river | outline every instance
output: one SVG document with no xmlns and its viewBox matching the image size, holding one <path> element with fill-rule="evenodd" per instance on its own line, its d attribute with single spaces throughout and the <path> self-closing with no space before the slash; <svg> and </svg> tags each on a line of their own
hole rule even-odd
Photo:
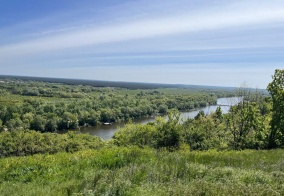
<svg viewBox="0 0 284 196">
<path fill-rule="evenodd" d="M 217 101 L 217 105 L 213 105 L 202 108 L 195 110 L 185 112 L 181 112 L 181 118 L 185 119 L 192 118 L 193 118 L 202 110 L 204 111 L 206 115 L 216 110 L 219 105 L 224 113 L 228 113 L 230 106 L 235 105 L 242 100 L 241 98 L 237 97 L 232 97 L 230 98 L 219 98 Z M 92 127 L 81 127 L 80 130 L 81 133 L 89 133 L 87 134 L 98 136 L 105 140 L 107 140 L 111 139 L 115 132 L 117 132 L 119 127 L 124 127 L 127 122 L 116 122 L 118 123 L 114 123 L 111 125 L 99 125 Z M 146 117 L 144 118 L 136 119 L 131 121 L 135 124 L 146 124 L 149 122 L 154 122 L 155 118 L 156 117 Z"/>
</svg>

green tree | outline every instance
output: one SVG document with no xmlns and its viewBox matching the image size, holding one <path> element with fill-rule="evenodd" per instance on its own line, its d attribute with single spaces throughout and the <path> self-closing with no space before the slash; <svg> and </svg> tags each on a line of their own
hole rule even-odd
<svg viewBox="0 0 284 196">
<path fill-rule="evenodd" d="M 220 106 L 218 106 L 215 112 L 215 117 L 220 120 L 224 119 L 223 118 L 223 115 L 222 110 Z"/>
<path fill-rule="evenodd" d="M 267 89 L 272 97 L 272 101 L 273 105 L 272 110 L 271 131 L 269 139 L 269 147 L 273 148 L 282 145 L 283 147 L 284 143 L 284 137 L 283 139 L 284 133 L 284 70 L 281 70 L 277 69 L 272 77 L 272 82 L 268 85 Z"/>
<path fill-rule="evenodd" d="M 36 115 L 30 125 L 30 129 L 42 132 L 44 131 L 46 123 L 46 118 L 45 120 L 42 116 L 38 115 L 37 116 Z"/>
<path fill-rule="evenodd" d="M 115 118 L 113 114 L 113 111 L 111 109 L 107 108 L 106 109 L 102 109 L 101 112 L 101 122 L 115 122 Z"/>
<path fill-rule="evenodd" d="M 95 126 L 100 123 L 100 113 L 95 111 L 91 111 L 89 114 L 89 115 L 86 122 L 90 125 L 93 126 Z"/>
<path fill-rule="evenodd" d="M 66 130 L 71 129 L 77 129 L 79 124 L 78 125 L 78 120 L 77 115 L 73 114 L 69 112 L 64 112 L 58 125 L 58 128 L 61 130 L 68 129 Z"/>
<path fill-rule="evenodd" d="M 48 113 L 47 116 L 47 121 L 45 127 L 45 132 L 53 132 L 57 131 L 58 125 L 57 127 L 58 122 L 58 118 L 55 114 L 51 113 Z"/>
<path fill-rule="evenodd" d="M 156 143 L 157 143 L 156 139 L 157 135 L 157 127 L 153 124 L 155 123 L 151 123 L 144 125 L 138 124 L 136 125 L 131 122 L 114 134 L 114 142 L 116 145 L 123 146 L 136 145 L 140 147 L 147 146 L 153 147 L 153 148 L 157 146 Z"/>
<path fill-rule="evenodd" d="M 156 148 L 166 148 L 170 150 L 178 149 L 183 142 L 182 139 L 182 125 L 180 122 L 180 114 L 177 110 L 173 110 L 168 113 L 168 119 L 166 122 L 165 119 L 161 118 L 156 119 L 156 123 L 158 134 L 156 138 L 157 144 Z"/>
<path fill-rule="evenodd" d="M 263 148 L 266 141 L 265 132 L 265 116 L 261 114 L 260 107 L 257 107 L 262 103 L 263 99 L 258 90 L 253 91 L 253 89 L 249 87 L 244 83 L 236 92 L 236 96 L 240 97 L 239 103 L 236 105 L 231 107 L 228 114 L 225 117 L 225 121 L 227 129 L 231 134 L 232 138 L 230 143 L 233 149 L 258 148 Z"/>
<path fill-rule="evenodd" d="M 196 116 L 193 118 L 196 120 L 201 119 L 199 118 L 204 118 L 205 116 L 205 114 L 203 110 L 200 110 Z"/>
<path fill-rule="evenodd" d="M 158 107 L 158 112 L 162 114 L 166 114 L 168 110 L 168 107 L 165 105 L 163 104 Z"/>
</svg>

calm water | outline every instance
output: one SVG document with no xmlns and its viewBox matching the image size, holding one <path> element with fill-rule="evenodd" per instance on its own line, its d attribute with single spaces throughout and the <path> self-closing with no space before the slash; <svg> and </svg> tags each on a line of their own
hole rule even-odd
<svg viewBox="0 0 284 196">
<path fill-rule="evenodd" d="M 231 97 L 233 98 L 219 98 L 217 101 L 217 105 L 209 106 L 195 110 L 187 112 L 181 112 L 181 118 L 185 119 L 189 118 L 193 118 L 202 110 L 206 113 L 204 114 L 209 114 L 217 109 L 218 105 L 222 105 L 220 106 L 222 109 L 223 113 L 227 113 L 230 107 L 230 106 L 235 105 L 242 100 L 240 99 L 242 98 L 235 97 Z M 109 140 L 113 136 L 115 132 L 117 132 L 119 127 L 124 127 L 127 122 L 116 122 L 118 123 L 114 123 L 111 125 L 100 125 L 93 127 L 86 127 L 80 128 L 80 132 L 83 133 L 87 133 L 91 135 L 95 135 L 100 137 L 105 140 Z M 155 118 L 156 117 L 146 117 L 148 118 L 144 118 L 133 120 L 131 121 L 135 124 L 146 124 L 149 122 L 154 122 Z"/>
</svg>

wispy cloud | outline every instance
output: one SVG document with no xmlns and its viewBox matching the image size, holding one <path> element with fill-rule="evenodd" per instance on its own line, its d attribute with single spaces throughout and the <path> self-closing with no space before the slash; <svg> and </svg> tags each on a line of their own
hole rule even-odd
<svg viewBox="0 0 284 196">
<path fill-rule="evenodd" d="M 237 4 L 230 4 L 226 6 L 216 7 L 195 13 L 182 14 L 174 13 L 174 16 L 160 18 L 158 17 L 149 19 L 149 18 L 133 22 L 129 22 L 103 26 L 79 29 L 77 28 L 73 28 L 69 30 L 65 30 L 61 34 L 61 30 L 57 30 L 58 33 L 38 39 L 7 45 L 0 47 L 0 52 L 1 58 L 9 58 L 15 55 L 27 55 L 41 52 L 45 52 L 62 49 L 109 43 L 156 37 L 168 35 L 175 35 L 183 33 L 199 32 L 217 29 L 235 28 L 242 26 L 247 26 L 280 22 L 284 22 L 284 4 L 274 4 L 270 3 L 261 3 L 252 7 L 248 7 L 252 4 L 244 2 Z"/>
<path fill-rule="evenodd" d="M 265 81 L 269 79 L 273 69 L 284 63 L 283 55 L 284 41 L 284 2 L 280 0 L 263 1 L 255 0 L 221 0 L 217 1 L 207 0 L 142 0 L 134 1 L 122 0 L 121 3 L 104 7 L 94 7 L 101 3 L 91 1 L 93 6 L 74 7 L 70 10 L 56 10 L 58 14 L 4 27 L 0 25 L 0 67 L 3 74 L 17 74 L 60 77 L 86 78 L 107 80 L 111 78 L 117 80 L 141 81 L 200 84 L 211 84 L 218 85 L 223 83 L 225 79 L 215 78 L 211 73 L 222 75 L 223 78 L 237 80 L 228 84 L 227 86 L 242 82 L 248 78 L 257 80 L 264 88 L 264 84 L 261 80 L 266 72 Z M 260 70 L 250 78 L 247 73 L 253 73 L 256 66 L 261 66 Z M 168 75 L 172 76 L 170 82 Z M 265 67 L 269 65 L 269 70 Z M 125 75 L 129 75 L 125 80 Z"/>
</svg>

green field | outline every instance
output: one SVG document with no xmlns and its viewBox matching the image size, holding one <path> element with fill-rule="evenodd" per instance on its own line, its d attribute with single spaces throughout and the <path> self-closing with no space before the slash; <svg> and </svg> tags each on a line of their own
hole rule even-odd
<svg viewBox="0 0 284 196">
<path fill-rule="evenodd" d="M 57 195 L 169 195 L 284 195 L 284 150 L 257 151 L 255 150 L 233 151 L 222 151 L 190 152 L 186 150 L 174 152 L 168 152 L 163 150 L 143 149 L 136 147 L 122 148 L 124 147 L 111 147 L 98 150 L 91 150 L 79 151 L 73 154 L 64 153 L 60 153 L 52 155 L 39 155 L 23 157 L 2 158 L 0 161 L 0 195 Z"/>
</svg>

